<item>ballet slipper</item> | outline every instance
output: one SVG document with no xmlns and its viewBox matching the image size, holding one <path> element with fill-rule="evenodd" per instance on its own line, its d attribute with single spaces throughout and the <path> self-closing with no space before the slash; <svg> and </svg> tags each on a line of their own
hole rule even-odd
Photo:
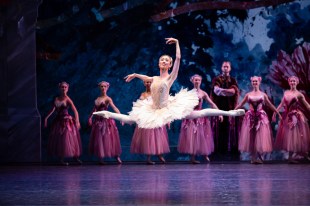
<svg viewBox="0 0 310 206">
<path fill-rule="evenodd" d="M 262 164 L 264 163 L 260 160 L 258 160 L 254 158 L 252 158 L 250 162 L 252 164 Z"/>
<path fill-rule="evenodd" d="M 102 160 L 100 160 L 99 163 L 101 165 L 106 165 L 106 163 Z"/>
<path fill-rule="evenodd" d="M 160 161 L 164 164 L 166 163 L 165 158 L 164 160 L 163 156 L 159 155 L 158 157 Z"/>
<path fill-rule="evenodd" d="M 205 157 L 205 158 L 207 162 L 210 162 L 210 160 L 208 156 Z"/>
<path fill-rule="evenodd" d="M 145 162 L 149 165 L 154 165 L 156 163 L 151 160 L 151 156 L 149 154 L 147 157 L 147 162 Z"/>
<path fill-rule="evenodd" d="M 195 159 L 195 155 L 192 155 L 191 158 L 191 163 L 194 164 L 200 164 L 200 162 Z"/>
<path fill-rule="evenodd" d="M 288 162 L 290 164 L 298 164 L 299 162 L 293 159 L 289 159 Z"/>
<path fill-rule="evenodd" d="M 119 156 L 117 156 L 116 159 L 118 164 L 122 164 L 122 162 Z"/>
<path fill-rule="evenodd" d="M 61 165 L 68 166 L 69 164 L 70 163 L 63 161 L 65 160 L 62 160 L 60 161 Z"/>
<path fill-rule="evenodd" d="M 263 162 L 259 160 L 251 160 L 251 162 L 249 163 L 254 164 L 263 164 Z"/>
<path fill-rule="evenodd" d="M 265 161 L 264 160 L 261 154 L 258 154 L 258 157 L 261 162 Z"/>
<path fill-rule="evenodd" d="M 305 155 L 304 153 L 304 159 L 308 161 L 310 161 L 310 158 L 307 152 Z"/>
<path fill-rule="evenodd" d="M 245 110 L 243 109 L 238 109 L 236 110 L 229 110 L 228 112 L 230 117 L 231 116 L 241 116 L 245 114 Z"/>
<path fill-rule="evenodd" d="M 76 158 L 76 160 L 78 163 L 78 164 L 82 165 L 82 161 L 78 158 Z"/>
<path fill-rule="evenodd" d="M 148 160 L 147 163 L 149 165 L 154 165 L 156 163 L 150 160 Z"/>
<path fill-rule="evenodd" d="M 194 164 L 200 164 L 200 161 L 196 160 L 191 160 L 191 163 Z"/>
</svg>

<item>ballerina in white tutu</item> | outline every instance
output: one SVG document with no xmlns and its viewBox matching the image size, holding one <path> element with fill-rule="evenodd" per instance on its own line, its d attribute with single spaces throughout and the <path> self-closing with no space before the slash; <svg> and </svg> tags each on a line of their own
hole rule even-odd
<svg viewBox="0 0 310 206">
<path fill-rule="evenodd" d="M 94 112 L 93 114 L 102 116 L 106 118 L 111 118 L 130 124 L 136 123 L 141 128 L 157 128 L 167 124 L 175 120 L 179 120 L 184 118 L 191 119 L 208 116 L 240 116 L 246 114 L 243 109 L 227 111 L 212 109 L 194 110 L 195 106 L 197 106 L 199 102 L 198 95 L 196 90 L 187 91 L 187 89 L 183 89 L 174 96 L 169 96 L 170 89 L 173 83 L 177 79 L 180 64 L 181 54 L 178 40 L 174 38 L 166 38 L 166 44 L 176 44 L 176 58 L 171 73 L 168 72 L 172 66 L 173 62 L 172 58 L 168 55 L 162 55 L 159 59 L 158 65 L 160 70 L 160 75 L 151 77 L 144 75 L 135 73 L 128 75 L 124 78 L 126 82 L 129 82 L 135 78 L 138 78 L 144 81 L 152 81 L 151 90 L 151 101 L 137 100 L 133 105 L 132 111 L 127 115 L 114 113 L 106 111 Z"/>
</svg>

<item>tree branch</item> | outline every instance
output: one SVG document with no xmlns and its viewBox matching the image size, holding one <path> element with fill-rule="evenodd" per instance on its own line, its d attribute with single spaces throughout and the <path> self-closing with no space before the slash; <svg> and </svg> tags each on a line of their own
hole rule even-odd
<svg viewBox="0 0 310 206">
<path fill-rule="evenodd" d="M 151 16 L 151 21 L 157 22 L 162 20 L 186 13 L 195 11 L 204 10 L 212 10 L 231 9 L 246 10 L 255 8 L 273 6 L 277 5 L 292 2 L 296 0 L 258 0 L 260 1 L 245 2 L 235 1 L 219 2 L 215 1 L 209 2 L 200 2 L 188 4 L 178 7 L 174 9 L 168 10 L 155 15 Z"/>
</svg>

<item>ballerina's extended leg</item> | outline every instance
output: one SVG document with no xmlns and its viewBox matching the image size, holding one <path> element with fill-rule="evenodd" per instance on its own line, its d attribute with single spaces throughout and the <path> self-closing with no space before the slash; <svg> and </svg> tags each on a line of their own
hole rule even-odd
<svg viewBox="0 0 310 206">
<path fill-rule="evenodd" d="M 93 113 L 94 115 L 98 115 L 103 117 L 107 119 L 111 118 L 128 124 L 132 124 L 136 122 L 130 118 L 130 116 L 122 114 L 114 113 L 107 111 L 98 111 Z"/>
<path fill-rule="evenodd" d="M 207 108 L 209 109 L 197 110 L 193 111 L 193 112 L 185 118 L 189 119 L 193 119 L 208 116 L 241 116 L 245 114 L 245 110 L 244 109 L 240 109 L 227 111 L 216 109 L 211 109 Z"/>
</svg>

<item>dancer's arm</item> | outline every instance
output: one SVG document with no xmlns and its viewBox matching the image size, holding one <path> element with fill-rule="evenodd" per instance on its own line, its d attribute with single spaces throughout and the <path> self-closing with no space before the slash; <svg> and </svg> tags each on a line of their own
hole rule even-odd
<svg viewBox="0 0 310 206">
<path fill-rule="evenodd" d="M 306 100 L 303 94 L 301 92 L 299 96 L 298 94 L 298 98 L 301 103 L 302 101 L 302 105 L 303 103 L 306 108 L 307 108 L 308 112 L 310 112 L 310 105 Z"/>
<path fill-rule="evenodd" d="M 170 84 L 171 86 L 172 84 L 176 79 L 177 78 L 180 65 L 181 53 L 180 49 L 179 42 L 177 39 L 171 38 L 165 38 L 166 42 L 166 44 L 176 44 L 176 58 L 174 62 L 172 72 L 171 70 L 170 76 L 168 80 Z"/>
<path fill-rule="evenodd" d="M 68 97 L 67 96 L 67 101 L 69 105 L 70 105 L 73 112 L 74 112 L 75 120 L 76 125 L 79 130 L 80 128 L 79 115 L 77 110 L 72 100 Z"/>
<path fill-rule="evenodd" d="M 146 75 L 139 74 L 133 73 L 134 74 L 130 74 L 125 77 L 124 78 L 126 82 L 130 82 L 132 79 L 137 78 L 141 79 L 143 81 L 152 81 L 153 79 L 153 77 L 150 77 Z"/>
<path fill-rule="evenodd" d="M 278 105 L 277 110 L 277 111 L 281 111 L 279 110 L 283 107 L 284 101 L 284 97 L 283 97 L 280 104 Z"/>
<path fill-rule="evenodd" d="M 204 93 L 203 98 L 204 100 L 211 105 L 212 108 L 217 109 L 218 109 L 217 105 L 212 101 L 207 93 L 203 91 L 203 95 Z M 223 121 L 223 116 L 219 116 L 220 123 L 221 122 Z"/>
<path fill-rule="evenodd" d="M 203 91 L 203 98 L 206 102 L 210 104 L 212 108 L 217 109 L 218 109 L 217 105 L 212 101 L 207 93 Z"/>
<path fill-rule="evenodd" d="M 246 94 L 242 101 L 235 107 L 235 109 L 239 109 L 247 102 L 248 98 L 248 94 Z"/>
<path fill-rule="evenodd" d="M 115 113 L 120 114 L 120 112 L 118 108 L 114 105 L 113 101 L 109 96 L 108 100 L 109 104 L 115 112 Z M 123 121 L 121 121 L 121 123 L 123 126 L 125 122 Z"/>
<path fill-rule="evenodd" d="M 108 101 L 109 104 L 116 113 L 120 114 L 120 112 L 118 108 L 114 105 L 113 101 L 109 96 Z"/>
<path fill-rule="evenodd" d="M 88 121 L 88 125 L 91 126 L 92 126 L 92 122 L 93 112 L 96 112 L 97 110 L 95 106 L 94 106 L 92 110 L 90 115 L 89 116 Z"/>
<path fill-rule="evenodd" d="M 278 111 L 276 112 L 279 112 L 282 107 L 283 107 L 284 103 L 284 96 L 281 101 L 276 110 Z M 275 122 L 276 120 L 276 115 L 277 113 L 275 112 L 274 112 L 272 117 L 272 121 Z"/>
<path fill-rule="evenodd" d="M 270 101 L 267 95 L 264 93 L 264 99 L 267 106 L 273 111 L 277 114 L 278 114 L 279 118 L 279 119 L 283 119 L 282 118 L 279 112 L 275 107 Z"/>
<path fill-rule="evenodd" d="M 44 120 L 44 127 L 47 127 L 48 118 L 52 115 L 55 110 L 55 106 L 53 106 L 53 107 L 48 113 Z"/>
</svg>

